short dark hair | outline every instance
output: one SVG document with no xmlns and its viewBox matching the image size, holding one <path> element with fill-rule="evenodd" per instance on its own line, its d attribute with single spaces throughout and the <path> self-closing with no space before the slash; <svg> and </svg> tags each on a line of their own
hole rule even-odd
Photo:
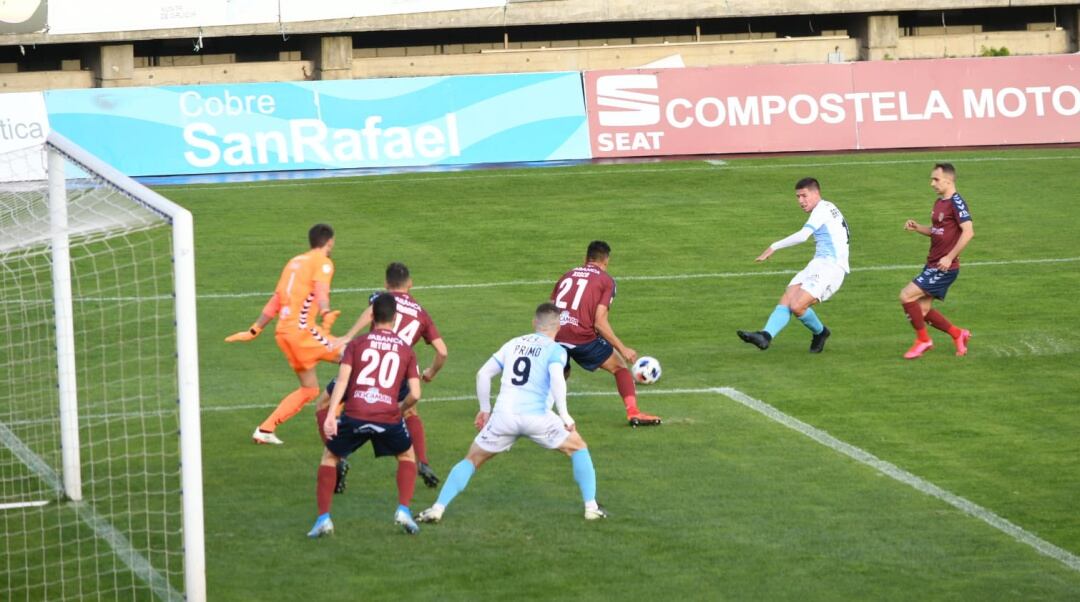
<svg viewBox="0 0 1080 602">
<path fill-rule="evenodd" d="M 392 262 L 386 267 L 385 277 L 386 285 L 390 288 L 399 288 L 405 285 L 408 281 L 410 277 L 410 273 L 408 267 L 404 264 L 400 262 Z"/>
<path fill-rule="evenodd" d="M 536 309 L 535 318 L 537 325 L 541 328 L 557 328 L 560 320 L 561 310 L 554 304 L 550 302 L 541 303 Z"/>
<path fill-rule="evenodd" d="M 610 256 L 611 250 L 610 246 L 605 241 L 599 240 L 593 240 L 589 245 L 587 249 L 586 260 L 602 260 Z"/>
<path fill-rule="evenodd" d="M 548 302 L 544 302 L 537 306 L 535 314 L 538 318 L 544 315 L 551 315 L 558 316 L 561 314 L 561 310 L 554 303 Z"/>
<path fill-rule="evenodd" d="M 319 248 L 325 246 L 334 236 L 334 229 L 328 224 L 319 223 L 311 227 L 308 235 L 311 248 Z"/>
<path fill-rule="evenodd" d="M 373 314 L 373 322 L 377 324 L 383 324 L 393 322 L 396 311 L 397 304 L 396 299 L 392 294 L 384 293 L 376 296 L 372 302 Z"/>
<path fill-rule="evenodd" d="M 820 191 L 820 185 L 817 179 L 811 177 L 807 177 L 799 180 L 795 185 L 795 190 L 806 189 Z"/>
<path fill-rule="evenodd" d="M 956 175 L 956 171 L 954 166 L 951 163 L 945 162 L 941 163 L 936 163 L 934 167 L 935 170 L 940 169 L 943 173 L 948 175 L 955 180 Z"/>
</svg>

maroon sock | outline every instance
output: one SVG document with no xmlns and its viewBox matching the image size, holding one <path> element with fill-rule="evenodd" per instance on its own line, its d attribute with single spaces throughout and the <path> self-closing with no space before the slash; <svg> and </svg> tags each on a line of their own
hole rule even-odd
<svg viewBox="0 0 1080 602">
<path fill-rule="evenodd" d="M 330 512 L 331 504 L 336 481 L 336 468 L 333 466 L 328 466 L 320 465 L 317 474 L 317 499 L 318 511 L 320 516 Z"/>
<path fill-rule="evenodd" d="M 935 309 L 931 309 L 925 316 L 926 321 L 930 323 L 935 328 L 949 334 L 952 338 L 956 338 L 960 336 L 961 330 L 953 325 L 945 316 Z"/>
<path fill-rule="evenodd" d="M 417 475 L 417 468 L 416 463 L 411 461 L 399 460 L 396 478 L 399 496 L 399 504 L 408 507 L 414 494 Z"/>
<path fill-rule="evenodd" d="M 321 410 L 316 411 L 315 415 L 316 419 L 318 432 L 323 441 L 327 441 L 329 439 L 325 436 L 324 427 L 324 423 L 329 411 L 329 407 Z"/>
<path fill-rule="evenodd" d="M 416 413 L 405 418 L 406 426 L 409 432 L 417 458 L 421 463 L 429 464 L 426 452 L 426 444 L 424 428 L 420 416 Z"/>
<path fill-rule="evenodd" d="M 633 376 L 630 371 L 625 368 L 620 367 L 614 374 L 618 392 L 622 398 L 628 414 L 637 410 L 636 399 L 636 388 Z"/>
<path fill-rule="evenodd" d="M 926 329 L 925 321 L 920 304 L 916 301 L 901 304 L 916 332 L 918 340 L 923 341 L 929 341 L 930 339 Z"/>
</svg>

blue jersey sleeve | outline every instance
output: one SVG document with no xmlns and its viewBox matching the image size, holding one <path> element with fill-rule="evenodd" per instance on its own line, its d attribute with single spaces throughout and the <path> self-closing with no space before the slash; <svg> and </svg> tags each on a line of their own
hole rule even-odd
<svg viewBox="0 0 1080 602">
<path fill-rule="evenodd" d="M 553 346 L 553 352 L 548 355 L 548 360 L 547 365 L 557 364 L 564 367 L 568 361 L 568 354 L 565 348 L 557 344 Z"/>
<path fill-rule="evenodd" d="M 957 193 L 952 196 L 951 201 L 957 216 L 957 222 L 960 223 L 972 221 L 972 219 L 969 208 L 965 200 Z"/>
</svg>

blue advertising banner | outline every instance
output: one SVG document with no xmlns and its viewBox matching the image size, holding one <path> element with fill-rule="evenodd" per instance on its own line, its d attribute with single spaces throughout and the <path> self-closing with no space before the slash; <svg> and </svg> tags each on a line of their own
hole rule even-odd
<svg viewBox="0 0 1080 602">
<path fill-rule="evenodd" d="M 585 159 L 591 157 L 580 72 L 278 83 L 47 91 L 46 101 L 51 127 L 127 174 L 135 176 L 463 164 Z"/>
</svg>

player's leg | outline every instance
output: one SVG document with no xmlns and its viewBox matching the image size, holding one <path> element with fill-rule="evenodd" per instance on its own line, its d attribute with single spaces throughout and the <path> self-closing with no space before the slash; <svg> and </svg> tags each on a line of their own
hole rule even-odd
<svg viewBox="0 0 1080 602">
<path fill-rule="evenodd" d="M 316 493 L 318 513 L 318 517 L 312 529 L 308 532 L 308 536 L 314 538 L 333 533 L 334 527 L 330 515 L 334 490 L 336 466 L 341 458 L 325 448 L 317 472 L 317 482 Z"/>
<path fill-rule="evenodd" d="M 465 489 L 477 469 L 497 454 L 509 450 L 517 439 L 519 429 L 515 421 L 516 417 L 495 413 L 490 416 L 475 438 L 468 451 L 466 457 L 455 465 L 448 475 L 440 491 L 436 502 L 417 517 L 420 522 L 439 522 L 445 509 L 458 494 Z"/>
<path fill-rule="evenodd" d="M 800 289 L 798 280 L 804 272 L 800 272 L 788 285 L 768 319 L 763 329 L 759 331 L 737 331 L 739 338 L 745 342 L 750 343 L 763 350 L 768 348 L 772 340 L 790 322 L 791 312 L 790 306 L 795 297 L 795 293 Z"/>
<path fill-rule="evenodd" d="M 419 529 L 412 517 L 411 511 L 409 507 L 415 491 L 417 472 L 416 458 L 414 449 L 411 445 L 406 451 L 396 455 L 398 466 L 396 477 L 399 504 L 395 512 L 394 519 L 395 523 L 402 527 L 407 534 L 416 534 Z"/>
<path fill-rule="evenodd" d="M 427 454 L 425 430 L 418 412 L 415 407 L 407 409 L 404 413 L 405 422 L 412 440 L 417 459 L 417 467 L 419 475 L 427 487 L 436 488 L 440 479 L 430 467 Z M 403 381 L 399 393 L 399 402 L 405 399 L 409 391 L 407 381 Z"/>
<path fill-rule="evenodd" d="M 477 470 L 485 463 L 500 452 L 485 450 L 474 441 L 470 447 L 466 456 L 452 468 L 439 492 L 436 502 L 429 508 L 420 513 L 417 518 L 420 522 L 431 523 L 436 523 L 440 521 L 446 508 L 460 492 L 464 490 Z"/>
<path fill-rule="evenodd" d="M 574 479 L 579 486 L 584 504 L 584 515 L 587 520 L 595 520 L 607 517 L 607 512 L 596 502 L 596 479 L 594 466 L 586 442 L 575 429 L 570 432 L 558 450 L 568 455 L 571 460 Z"/>
<path fill-rule="evenodd" d="M 317 397 L 320 391 L 315 368 L 319 360 L 318 356 L 313 356 L 312 349 L 302 347 L 294 341 L 284 336 L 278 336 L 276 340 L 297 375 L 300 387 L 283 398 L 275 409 L 254 432 L 252 438 L 257 443 L 283 444 L 283 442 L 274 434 L 277 426 L 283 423 L 300 411 L 304 405 Z"/>
<path fill-rule="evenodd" d="M 816 290 L 806 290 L 800 286 L 798 290 L 793 292 L 792 298 L 789 303 L 792 313 L 813 334 L 809 350 L 813 353 L 819 353 L 823 351 L 825 343 L 831 333 L 828 328 L 824 326 L 813 307 L 823 297 L 827 298 L 825 293 L 820 293 Z"/>
<path fill-rule="evenodd" d="M 936 275 L 937 270 L 927 268 L 918 276 L 906 285 L 899 294 L 899 300 L 916 334 L 916 340 L 904 355 L 904 359 L 916 359 L 934 346 L 926 328 L 925 317 L 931 307 L 932 298 L 919 283 L 920 281 L 927 282 Z"/>
<path fill-rule="evenodd" d="M 326 388 L 320 393 L 315 402 L 315 418 L 318 432 L 321 439 L 325 442 L 327 438 L 324 431 L 324 426 L 326 417 L 329 411 L 329 400 L 334 388 L 336 384 L 336 378 L 332 378 L 327 384 Z M 341 494 L 345 492 L 346 488 L 346 477 L 350 468 L 350 464 L 346 459 L 342 458 L 338 462 L 336 466 L 336 480 L 334 490 L 334 494 Z M 344 410 L 344 404 L 339 404 L 338 415 Z"/>
<path fill-rule="evenodd" d="M 948 334 L 953 340 L 957 356 L 964 356 L 967 352 L 967 343 L 971 336 L 971 331 L 956 326 L 938 310 L 927 304 L 924 314 L 925 321 L 935 328 Z M 934 291 L 933 297 L 943 301 L 949 288 L 958 276 L 958 271 L 951 271 L 937 281 L 937 287 Z"/>
<path fill-rule="evenodd" d="M 613 349 L 604 341 L 605 346 L 611 350 L 607 357 L 600 363 L 599 367 L 611 373 L 615 379 L 617 390 L 624 403 L 628 423 L 634 427 L 638 426 L 657 425 L 661 424 L 661 417 L 642 412 L 637 406 L 636 385 L 632 373 L 626 366 L 625 361 L 621 355 Z"/>
</svg>

